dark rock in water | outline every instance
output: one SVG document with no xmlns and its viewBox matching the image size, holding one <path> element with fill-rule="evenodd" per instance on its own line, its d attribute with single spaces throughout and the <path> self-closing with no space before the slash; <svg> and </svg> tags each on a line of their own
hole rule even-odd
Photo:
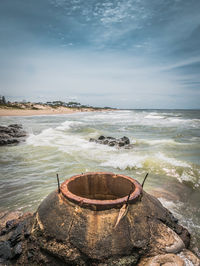
<svg viewBox="0 0 200 266">
<path fill-rule="evenodd" d="M 121 138 L 117 139 L 118 138 L 110 137 L 111 136 L 106 137 L 102 135 L 98 138 L 99 139 L 90 138 L 89 142 L 95 142 L 95 143 L 107 145 L 112 147 L 114 146 L 119 148 L 124 147 L 126 149 L 134 148 L 132 147 L 134 146 L 130 144 L 130 142 L 129 138 L 125 136 Z"/>
<path fill-rule="evenodd" d="M 13 128 L 22 129 L 23 128 L 21 124 L 10 124 L 12 125 L 7 126 Z"/>
<path fill-rule="evenodd" d="M 89 141 L 92 142 L 96 142 L 96 139 L 92 138 L 91 137 Z"/>
<path fill-rule="evenodd" d="M 98 140 L 102 140 L 105 139 L 105 136 L 100 136 L 98 139 Z"/>
<path fill-rule="evenodd" d="M 120 140 L 126 144 L 130 144 L 130 141 L 128 137 L 125 136 L 120 139 Z"/>
<path fill-rule="evenodd" d="M 104 146 L 105 145 L 109 144 L 109 140 L 107 139 L 106 138 L 103 142 Z"/>
<path fill-rule="evenodd" d="M 107 144 L 110 146 L 115 146 L 116 144 L 116 142 L 112 141 L 111 141 Z"/>
<path fill-rule="evenodd" d="M 20 124 L 12 124 L 8 126 L 0 126 L 0 146 L 10 144 L 14 144 L 18 143 L 27 135 L 25 131 L 22 130 L 22 125 Z"/>
</svg>

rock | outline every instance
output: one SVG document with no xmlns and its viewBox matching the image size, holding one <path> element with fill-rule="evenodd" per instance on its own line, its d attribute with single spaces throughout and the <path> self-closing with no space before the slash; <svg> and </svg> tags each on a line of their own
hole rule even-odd
<svg viewBox="0 0 200 266">
<path fill-rule="evenodd" d="M 125 143 L 126 144 L 130 144 L 130 139 L 129 141 L 128 137 L 125 136 L 121 138 L 121 141 Z"/>
<path fill-rule="evenodd" d="M 5 242 L 0 242 L 0 258 L 4 259 L 2 260 L 7 260 L 12 258 L 13 257 L 11 248 L 8 241 L 3 241 Z"/>
<path fill-rule="evenodd" d="M 20 129 L 18 128 L 22 129 L 22 127 L 23 129 L 22 124 L 12 124 L 7 127 L 15 128 Z"/>
<path fill-rule="evenodd" d="M 143 259 L 139 262 L 138 266 L 161 266 L 159 265 L 168 266 L 185 266 L 185 264 L 183 260 L 178 256 L 174 254 L 166 254 L 162 255 L 158 255 L 153 257 Z"/>
<path fill-rule="evenodd" d="M 95 142 L 95 143 L 107 145 L 112 147 L 115 146 L 119 148 L 124 147 L 126 149 L 134 148 L 132 147 L 134 146 L 130 144 L 130 142 L 129 138 L 125 136 L 121 138 L 117 139 L 118 138 L 110 137 L 111 136 L 106 137 L 102 135 L 97 139 L 91 138 L 90 138 L 89 142 Z"/>
<path fill-rule="evenodd" d="M 137 265 L 138 257 L 139 259 L 139 253 L 137 258 L 137 256 L 125 256 L 121 258 L 115 259 L 112 258 L 106 261 L 106 263 L 99 263 L 99 265 L 97 266 L 128 266 Z"/>
<path fill-rule="evenodd" d="M 157 266 L 161 265 L 166 266 L 184 266 L 189 265 L 198 266 L 200 265 L 200 261 L 198 257 L 197 257 L 190 251 L 186 249 L 184 249 L 184 250 L 177 254 L 168 254 L 153 256 L 155 257 L 145 258 L 141 259 L 138 265 L 139 266 Z"/>
<path fill-rule="evenodd" d="M 196 256 L 190 251 L 188 249 L 184 249 L 184 250 L 177 254 L 185 263 L 186 265 L 190 265 L 199 266 L 200 264 L 200 259 Z"/>
<path fill-rule="evenodd" d="M 108 141 L 107 139 L 103 141 L 103 144 L 107 145 L 109 143 L 109 139 Z"/>
<path fill-rule="evenodd" d="M 92 142 L 97 142 L 97 140 L 93 138 L 90 138 L 89 141 Z"/>
<path fill-rule="evenodd" d="M 112 141 L 107 144 L 110 146 L 115 146 L 116 144 L 116 142 Z"/>
<path fill-rule="evenodd" d="M 16 244 L 22 240 L 23 234 L 23 223 L 20 223 L 17 227 L 12 235 L 9 240 L 12 247 L 16 245 Z"/>
<path fill-rule="evenodd" d="M 107 139 L 112 140 L 117 140 L 113 137 L 107 137 Z"/>
<path fill-rule="evenodd" d="M 119 147 L 121 147 L 125 145 L 125 143 L 121 141 L 118 142 Z"/>
<path fill-rule="evenodd" d="M 22 138 L 26 136 L 26 132 L 22 130 L 22 125 L 20 124 L 12 124 L 8 126 L 0 126 L 0 144 L 1 146 L 4 145 L 18 143 L 22 140 Z"/>
<path fill-rule="evenodd" d="M 12 224 L 10 223 L 13 223 L 16 219 L 20 218 L 23 214 L 23 213 L 19 211 L 14 211 L 16 212 L 4 212 L 0 213 L 0 232 L 2 228 L 6 226 L 7 228 Z M 7 223 L 7 226 L 6 225 Z"/>
<path fill-rule="evenodd" d="M 22 253 L 22 242 L 19 242 L 14 248 L 13 252 L 14 252 L 13 258 L 14 257 L 15 258 L 19 257 Z"/>
<path fill-rule="evenodd" d="M 98 139 L 99 140 L 101 140 L 106 139 L 104 138 L 106 137 L 101 135 Z"/>
<path fill-rule="evenodd" d="M 14 226 L 15 222 L 15 220 L 9 220 L 6 224 L 6 228 L 10 228 Z"/>
<path fill-rule="evenodd" d="M 34 252 L 32 251 L 28 251 L 27 258 L 28 256 L 28 259 L 32 258 L 34 256 Z"/>
<path fill-rule="evenodd" d="M 159 222 L 152 221 L 148 224 L 150 224 L 150 228 L 152 236 L 149 244 L 150 252 L 153 255 L 169 253 L 173 253 L 175 254 L 179 252 L 185 248 L 185 246 L 182 239 L 170 228 L 164 224 Z"/>
</svg>

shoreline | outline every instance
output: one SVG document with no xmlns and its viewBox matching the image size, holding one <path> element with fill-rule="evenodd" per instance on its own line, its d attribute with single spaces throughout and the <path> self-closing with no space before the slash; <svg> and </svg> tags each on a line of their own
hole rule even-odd
<svg viewBox="0 0 200 266">
<path fill-rule="evenodd" d="M 69 114 L 81 112 L 85 112 L 104 111 L 108 111 L 108 109 L 101 109 L 85 108 L 74 108 L 60 107 L 58 108 L 45 108 L 36 110 L 28 109 L 14 109 L 0 108 L 0 117 L 3 116 L 29 116 L 50 115 Z"/>
</svg>

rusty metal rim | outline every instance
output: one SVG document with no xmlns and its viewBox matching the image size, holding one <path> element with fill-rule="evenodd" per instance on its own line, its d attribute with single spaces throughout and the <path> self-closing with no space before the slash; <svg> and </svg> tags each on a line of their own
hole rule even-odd
<svg viewBox="0 0 200 266">
<path fill-rule="evenodd" d="M 134 191 L 130 194 L 129 201 L 130 203 L 134 201 L 141 195 L 142 189 L 141 185 L 134 179 L 130 177 L 120 174 L 116 174 L 109 172 L 89 172 L 79 175 L 72 176 L 71 178 L 67 180 L 62 183 L 60 188 L 63 195 L 64 196 L 71 201 L 72 201 L 81 205 L 93 205 L 98 207 L 99 206 L 108 206 L 106 207 L 124 204 L 127 200 L 127 196 L 113 200 L 98 200 L 81 197 L 74 194 L 68 190 L 68 186 L 69 182 L 70 182 L 81 176 L 96 175 L 110 175 L 114 177 L 121 177 L 125 179 L 130 181 L 134 186 L 135 187 Z"/>
</svg>

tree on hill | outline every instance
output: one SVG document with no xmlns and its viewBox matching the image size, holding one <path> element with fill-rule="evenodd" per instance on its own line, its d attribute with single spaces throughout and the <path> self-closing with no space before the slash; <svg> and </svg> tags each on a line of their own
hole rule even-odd
<svg viewBox="0 0 200 266">
<path fill-rule="evenodd" d="M 6 104 L 6 100 L 4 96 L 0 96 L 0 103 L 2 104 Z"/>
</svg>

